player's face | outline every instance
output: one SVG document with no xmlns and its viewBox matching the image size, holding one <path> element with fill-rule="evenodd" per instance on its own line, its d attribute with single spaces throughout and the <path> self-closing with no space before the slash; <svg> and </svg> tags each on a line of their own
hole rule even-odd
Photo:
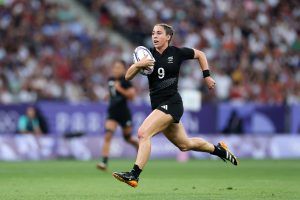
<svg viewBox="0 0 300 200">
<path fill-rule="evenodd" d="M 166 32 L 162 26 L 157 25 L 155 26 L 154 27 L 152 33 L 152 40 L 154 47 L 159 49 L 160 48 L 166 46 L 164 45 L 168 45 L 168 41 L 170 38 L 170 36 L 166 34 Z"/>
<path fill-rule="evenodd" d="M 113 69 L 112 72 L 114 77 L 117 78 L 118 78 L 124 75 L 125 71 L 125 68 L 123 64 L 119 62 L 115 62 L 113 65 Z"/>
</svg>

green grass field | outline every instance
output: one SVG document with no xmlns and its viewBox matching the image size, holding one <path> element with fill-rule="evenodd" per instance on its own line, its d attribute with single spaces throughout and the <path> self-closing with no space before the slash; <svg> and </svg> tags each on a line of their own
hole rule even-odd
<svg viewBox="0 0 300 200">
<path fill-rule="evenodd" d="M 242 160 L 240 166 L 236 167 L 218 160 L 217 161 L 207 160 L 195 160 L 184 163 L 178 163 L 172 160 L 151 160 L 141 176 L 140 182 L 138 188 L 132 188 L 114 179 L 111 175 L 111 171 L 103 173 L 95 168 L 96 161 L 81 162 L 79 161 L 54 161 L 32 162 L 14 162 L 12 163 L 0 162 L 0 200 L 21 199 L 21 200 L 34 199 L 39 200 L 46 199 L 63 200 L 90 199 L 107 200 L 118 199 L 122 200 L 149 199 L 162 200 L 167 199 L 171 200 L 180 199 L 184 200 L 199 199 L 211 200 L 216 199 L 229 200 L 280 199 L 289 200 L 300 199 L 300 160 L 264 160 L 260 161 L 248 160 Z M 110 165 L 110 170 L 125 170 L 131 168 L 133 161 L 125 160 L 111 160 Z"/>
</svg>

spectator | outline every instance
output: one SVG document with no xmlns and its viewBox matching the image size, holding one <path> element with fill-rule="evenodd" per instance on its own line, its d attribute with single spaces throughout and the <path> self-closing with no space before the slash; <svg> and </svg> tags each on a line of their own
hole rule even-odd
<svg viewBox="0 0 300 200">
<path fill-rule="evenodd" d="M 29 106 L 26 111 L 26 114 L 21 116 L 19 119 L 18 124 L 18 130 L 20 133 L 27 134 L 33 134 L 37 136 L 41 135 L 42 134 L 42 130 L 40 125 L 40 121 L 37 115 L 35 107 Z"/>
</svg>

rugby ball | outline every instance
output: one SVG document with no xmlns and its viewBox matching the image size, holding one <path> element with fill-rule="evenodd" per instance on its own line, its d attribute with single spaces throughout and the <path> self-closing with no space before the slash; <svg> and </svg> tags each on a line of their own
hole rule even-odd
<svg viewBox="0 0 300 200">
<path fill-rule="evenodd" d="M 154 60 L 155 61 L 154 57 L 153 56 L 151 53 L 146 47 L 142 46 L 139 46 L 135 48 L 133 55 L 133 62 L 135 63 L 139 61 L 146 56 L 150 59 Z M 150 66 L 146 67 L 140 70 L 140 72 L 141 74 L 146 76 L 151 74 L 153 72 L 154 68 L 153 66 Z"/>
</svg>

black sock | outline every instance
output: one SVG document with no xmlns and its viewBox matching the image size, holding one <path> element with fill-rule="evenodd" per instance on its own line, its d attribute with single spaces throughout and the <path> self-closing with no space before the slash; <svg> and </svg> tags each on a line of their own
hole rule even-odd
<svg viewBox="0 0 300 200">
<path fill-rule="evenodd" d="M 105 164 L 109 163 L 108 162 L 108 157 L 103 157 L 102 163 L 103 162 Z"/>
<path fill-rule="evenodd" d="M 221 149 L 215 145 L 214 144 L 215 149 L 214 150 L 211 154 L 216 155 L 220 157 L 225 158 L 226 156 L 226 151 L 225 151 Z"/>
<path fill-rule="evenodd" d="M 132 168 L 131 173 L 135 176 L 133 177 L 138 178 L 140 174 L 142 171 L 139 167 L 138 165 L 134 164 L 133 169 Z"/>
</svg>

